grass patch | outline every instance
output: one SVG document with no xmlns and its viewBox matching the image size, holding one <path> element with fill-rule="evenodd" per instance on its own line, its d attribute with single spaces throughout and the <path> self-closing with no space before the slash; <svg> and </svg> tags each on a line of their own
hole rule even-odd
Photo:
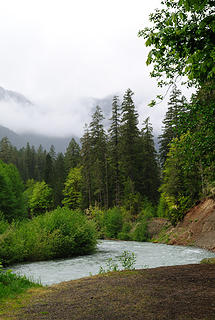
<svg viewBox="0 0 215 320">
<path fill-rule="evenodd" d="M 206 258 L 200 261 L 202 262 L 199 263 L 204 264 L 215 264 L 215 258 Z"/>
<path fill-rule="evenodd" d="M 41 284 L 30 281 L 29 279 L 24 276 L 20 276 L 15 274 L 13 274 L 11 270 L 6 270 L 8 271 L 3 270 L 1 266 L 0 267 L 0 301 L 1 303 L 5 300 L 9 298 L 13 298 L 20 294 L 24 292 L 28 289 L 34 287 L 41 287 Z"/>
</svg>

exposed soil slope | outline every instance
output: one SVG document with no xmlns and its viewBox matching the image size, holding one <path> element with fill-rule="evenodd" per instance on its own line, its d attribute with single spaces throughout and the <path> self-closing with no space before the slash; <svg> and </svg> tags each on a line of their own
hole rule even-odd
<svg viewBox="0 0 215 320">
<path fill-rule="evenodd" d="M 172 228 L 168 229 L 168 237 L 169 239 L 168 244 L 187 245 L 194 245 L 208 250 L 215 251 L 215 201 L 211 199 L 206 199 L 190 210 L 185 216 L 184 220 L 177 225 L 176 228 Z"/>
<path fill-rule="evenodd" d="M 164 267 L 134 271 L 120 272 L 78 280 L 63 283 L 50 287 L 41 293 L 32 295 L 30 302 L 21 309 L 15 314 L 12 312 L 0 316 L 1 320 L 8 319 L 26 320 L 43 319 L 52 320 L 56 319 L 61 320 L 67 319 L 80 320 L 123 320 L 130 319 L 135 320 L 139 319 L 154 320 L 173 320 L 206 319 L 210 320 L 215 319 L 215 265 L 187 265 L 183 266 Z"/>
</svg>

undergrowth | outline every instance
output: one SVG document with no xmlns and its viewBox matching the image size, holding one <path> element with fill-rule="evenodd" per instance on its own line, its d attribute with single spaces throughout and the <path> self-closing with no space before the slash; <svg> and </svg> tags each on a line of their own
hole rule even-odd
<svg viewBox="0 0 215 320">
<path fill-rule="evenodd" d="M 34 287 L 41 287 L 41 284 L 30 281 L 29 279 L 24 276 L 20 276 L 15 274 L 13 274 L 11 270 L 5 270 L 2 268 L 2 264 L 0 262 L 0 302 L 1 302 L 6 299 L 15 297 L 19 294 L 22 293 L 28 289 Z"/>
</svg>

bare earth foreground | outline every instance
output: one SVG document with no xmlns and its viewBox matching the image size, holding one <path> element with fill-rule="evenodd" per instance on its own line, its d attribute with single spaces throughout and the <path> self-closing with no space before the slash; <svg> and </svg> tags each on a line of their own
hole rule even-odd
<svg viewBox="0 0 215 320">
<path fill-rule="evenodd" d="M 22 320 L 27 319 L 31 320 L 36 319 L 75 319 L 73 320 L 82 319 L 86 320 L 91 319 L 123 320 L 128 319 L 147 319 L 154 320 L 167 319 L 171 320 L 178 319 L 215 319 L 215 265 L 186 265 L 182 266 L 164 267 L 152 269 L 119 272 L 102 275 L 66 282 L 43 289 L 35 289 L 29 292 L 16 302 L 16 307 L 9 305 L 0 308 L 0 319 L 17 319 Z"/>
</svg>

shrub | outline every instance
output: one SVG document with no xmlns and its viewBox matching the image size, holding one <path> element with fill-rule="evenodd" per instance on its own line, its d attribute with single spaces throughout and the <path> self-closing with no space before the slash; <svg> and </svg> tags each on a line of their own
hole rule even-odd
<svg viewBox="0 0 215 320">
<path fill-rule="evenodd" d="M 5 232 L 8 228 L 9 227 L 9 223 L 5 220 L 4 215 L 0 210 L 0 235 Z"/>
<path fill-rule="evenodd" d="M 127 222 L 124 222 L 123 225 L 122 230 L 118 235 L 118 239 L 123 240 L 131 240 L 131 237 L 130 233 L 131 229 L 131 223 Z"/>
<path fill-rule="evenodd" d="M 121 268 L 112 258 L 108 258 L 106 261 L 106 270 L 104 267 L 100 266 L 99 274 L 102 274 L 110 272 L 119 271 L 120 269 L 125 270 L 133 270 L 135 269 L 136 257 L 134 253 L 133 252 L 125 251 L 118 257 L 118 261 L 120 262 L 121 266 Z"/>
<path fill-rule="evenodd" d="M 132 234 L 132 238 L 134 241 L 138 241 L 142 242 L 147 241 L 148 237 L 148 221 L 144 219 L 143 219 L 137 223 L 134 230 Z"/>
<path fill-rule="evenodd" d="M 104 224 L 105 236 L 108 238 L 117 238 L 119 232 L 121 232 L 123 223 L 123 219 L 122 214 L 120 208 L 115 207 L 111 209 L 110 209 L 105 213 L 104 218 Z"/>
<path fill-rule="evenodd" d="M 92 221 L 88 221 L 84 215 L 77 211 L 72 211 L 67 208 L 57 208 L 56 210 L 23 222 L 16 223 L 12 223 L 10 227 L 0 236 L 0 260 L 6 265 L 18 262 L 29 261 L 47 260 L 49 259 L 70 257 L 78 255 L 88 254 L 94 251 L 97 243 L 96 236 L 95 226 Z"/>
</svg>

